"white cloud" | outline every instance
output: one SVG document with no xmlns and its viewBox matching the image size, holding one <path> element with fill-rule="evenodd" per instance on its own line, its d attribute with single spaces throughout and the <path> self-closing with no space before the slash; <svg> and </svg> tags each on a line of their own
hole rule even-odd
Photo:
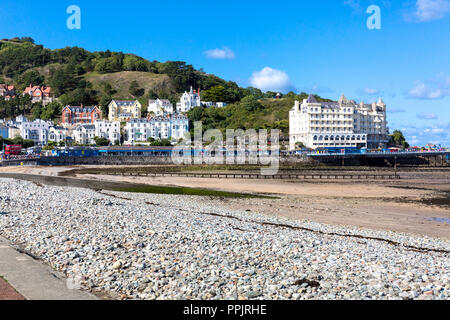
<svg viewBox="0 0 450 320">
<path fill-rule="evenodd" d="M 315 84 L 315 85 L 310 86 L 301 88 L 301 91 L 308 93 L 314 93 L 321 94 L 333 92 L 333 90 L 328 87 Z"/>
<path fill-rule="evenodd" d="M 344 5 L 348 6 L 354 10 L 354 11 L 358 12 L 362 12 L 362 8 L 359 0 L 345 0 L 344 3 Z"/>
<path fill-rule="evenodd" d="M 443 98 L 443 93 L 440 89 L 432 88 L 428 88 L 425 84 L 421 82 L 417 82 L 416 86 L 412 89 L 409 92 L 410 95 L 415 98 L 424 99 L 438 99 Z"/>
<path fill-rule="evenodd" d="M 235 53 L 230 49 L 226 47 L 224 47 L 221 49 L 218 48 L 206 51 L 205 50 L 205 54 L 208 58 L 215 59 L 234 59 L 235 57 Z"/>
<path fill-rule="evenodd" d="M 346 6 L 350 7 L 353 11 L 354 13 L 359 14 L 363 14 L 367 13 L 365 11 L 367 7 L 374 4 L 374 0 L 344 0 L 343 4 Z M 378 0 L 378 5 L 381 5 L 387 8 L 390 8 L 392 4 L 390 0 Z"/>
<path fill-rule="evenodd" d="M 375 95 L 379 94 L 379 90 L 371 88 L 366 88 L 363 90 L 365 94 L 371 95 Z"/>
<path fill-rule="evenodd" d="M 394 114 L 395 113 L 404 113 L 407 111 L 404 109 L 400 109 L 402 108 L 397 109 L 393 108 L 388 108 L 387 112 L 390 113 Z"/>
<path fill-rule="evenodd" d="M 414 13 L 412 15 L 418 22 L 423 22 L 441 19 L 447 14 L 450 13 L 450 0 L 417 0 Z"/>
<path fill-rule="evenodd" d="M 257 71 L 253 73 L 251 79 L 250 77 L 250 82 L 252 86 L 260 89 L 264 91 L 278 91 L 285 92 L 294 89 L 289 77 L 284 71 L 279 70 L 268 67 L 264 67 L 261 71 Z"/>
<path fill-rule="evenodd" d="M 417 118 L 419 119 L 428 120 L 434 120 L 438 119 L 438 116 L 436 114 L 432 113 L 419 113 L 421 114 L 417 114 Z"/>
<path fill-rule="evenodd" d="M 450 146 L 450 123 L 444 123 L 437 123 L 421 127 L 407 126 L 401 129 L 404 134 L 408 142 L 413 145 L 417 145 L 424 146 L 429 143 L 440 144 L 443 146 Z"/>
<path fill-rule="evenodd" d="M 366 97 L 366 98 L 370 96 L 377 96 L 381 95 L 381 94 L 380 90 L 373 88 L 367 88 L 361 89 L 361 88 L 357 90 L 358 95 Z"/>
<path fill-rule="evenodd" d="M 450 76 L 446 76 L 446 75 L 442 73 L 433 79 L 429 80 L 425 82 L 421 81 L 416 81 L 415 85 L 408 93 L 410 97 L 418 99 L 423 99 L 432 100 L 441 99 L 450 96 Z"/>
</svg>

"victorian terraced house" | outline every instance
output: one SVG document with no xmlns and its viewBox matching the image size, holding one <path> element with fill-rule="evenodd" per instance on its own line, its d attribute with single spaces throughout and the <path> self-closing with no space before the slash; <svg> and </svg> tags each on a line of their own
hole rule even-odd
<svg viewBox="0 0 450 320">
<path fill-rule="evenodd" d="M 108 117 L 109 121 L 127 121 L 133 119 L 138 119 L 141 117 L 141 113 L 142 107 L 138 100 L 112 100 L 108 107 L 109 113 Z"/>
<path fill-rule="evenodd" d="M 81 124 L 94 124 L 98 120 L 102 119 L 102 112 L 98 107 L 94 106 L 86 106 L 80 105 L 82 106 L 66 106 L 62 111 L 62 124 L 67 126 Z"/>
<path fill-rule="evenodd" d="M 25 89 L 23 93 L 24 97 L 27 93 L 31 98 L 33 103 L 42 103 L 43 105 L 47 105 L 52 102 L 53 102 L 54 99 L 51 87 L 39 86 L 34 86 L 30 84 L 30 86 Z"/>
</svg>

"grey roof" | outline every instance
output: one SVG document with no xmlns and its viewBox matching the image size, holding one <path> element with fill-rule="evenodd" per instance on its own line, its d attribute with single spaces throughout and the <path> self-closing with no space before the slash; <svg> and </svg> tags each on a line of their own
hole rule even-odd
<svg viewBox="0 0 450 320">
<path fill-rule="evenodd" d="M 135 104 L 136 100 L 112 100 L 119 106 L 131 106 Z"/>
<path fill-rule="evenodd" d="M 86 112 L 91 112 L 96 108 L 98 107 L 94 106 L 67 106 L 71 111 L 76 110 L 79 112 L 79 111 Z"/>
<path fill-rule="evenodd" d="M 156 99 L 152 100 L 149 100 L 149 103 L 154 103 L 158 100 L 159 100 L 164 103 L 170 104 L 170 100 L 166 99 Z"/>
<path fill-rule="evenodd" d="M 315 97 L 311 94 L 310 94 L 307 99 L 307 103 L 316 103 L 318 102 Z"/>
<path fill-rule="evenodd" d="M 331 109 L 339 109 L 341 107 L 339 103 L 335 102 L 322 102 L 321 104 L 322 108 Z"/>
<path fill-rule="evenodd" d="M 95 130 L 95 125 L 87 124 L 79 124 L 81 125 L 77 125 L 75 128 L 76 130 L 84 128 L 88 130 Z"/>
</svg>

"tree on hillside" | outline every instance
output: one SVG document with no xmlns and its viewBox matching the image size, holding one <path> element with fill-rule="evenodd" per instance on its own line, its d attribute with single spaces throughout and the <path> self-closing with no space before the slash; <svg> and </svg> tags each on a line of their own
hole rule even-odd
<svg viewBox="0 0 450 320">
<path fill-rule="evenodd" d="M 254 111 L 261 108 L 262 106 L 258 99 L 253 96 L 246 96 L 241 100 L 240 105 L 248 111 Z"/>
<path fill-rule="evenodd" d="M 289 120 L 282 120 L 274 122 L 273 127 L 273 129 L 278 129 L 283 133 L 289 133 Z"/>
<path fill-rule="evenodd" d="M 126 55 L 123 61 L 123 69 L 127 71 L 135 71 L 136 69 L 136 63 L 137 63 L 139 59 L 136 56 L 132 55 Z"/>
<path fill-rule="evenodd" d="M 103 117 L 107 117 L 109 113 L 108 107 L 111 101 L 112 101 L 112 97 L 107 95 L 102 95 L 102 96 L 99 103 L 100 107 L 101 108 Z"/>
<path fill-rule="evenodd" d="M 12 78 L 32 68 L 43 66 L 50 62 L 50 50 L 40 45 L 35 45 L 29 42 L 23 42 L 19 44 L 2 44 L 0 55 L 0 71 L 6 76 Z"/>
<path fill-rule="evenodd" d="M 35 42 L 33 38 L 29 37 L 21 37 L 20 40 L 22 42 L 28 42 L 34 44 Z"/>
<path fill-rule="evenodd" d="M 39 86 L 44 85 L 44 77 L 38 72 L 34 70 L 31 70 L 15 77 L 15 81 L 17 88 L 21 91 L 31 84 L 34 85 Z"/>
<path fill-rule="evenodd" d="M 231 81 L 230 81 L 226 83 L 225 88 L 225 99 L 222 101 L 228 103 L 233 103 L 238 102 L 244 97 L 245 97 L 244 91 L 235 82 Z"/>
<path fill-rule="evenodd" d="M 189 65 L 182 61 L 170 61 L 163 63 L 157 63 L 156 68 L 157 66 L 158 73 L 163 74 L 167 74 L 170 78 L 174 87 L 177 92 L 182 92 L 186 90 L 191 86 L 198 88 L 200 83 L 200 74 L 194 69 L 192 65 Z"/>
<path fill-rule="evenodd" d="M 39 119 L 41 115 L 43 106 L 39 103 L 35 103 L 37 104 L 34 104 L 31 110 L 31 120 Z"/>
<path fill-rule="evenodd" d="M 78 88 L 73 91 L 66 93 L 59 97 L 60 102 L 64 105 L 78 105 L 82 104 L 86 106 L 89 106 L 98 105 L 98 97 L 95 91 L 91 89 L 82 88 Z"/>
<path fill-rule="evenodd" d="M 202 100 L 206 101 L 215 102 L 224 102 L 226 99 L 226 94 L 225 89 L 224 87 L 219 85 L 220 86 L 215 86 L 208 90 L 203 92 L 203 96 Z"/>
<path fill-rule="evenodd" d="M 76 89 L 79 85 L 81 80 L 78 76 L 73 73 L 73 68 L 69 66 L 55 70 L 51 76 L 50 81 L 50 85 L 54 91 L 57 96 L 61 95 Z"/>
<path fill-rule="evenodd" d="M 2 97 L 0 97 L 0 118 L 12 118 L 18 115 L 23 114 L 29 114 L 31 111 L 32 105 L 31 101 L 31 97 L 27 94 L 25 96 L 18 94 L 15 99 L 6 100 Z"/>
<path fill-rule="evenodd" d="M 404 136 L 401 130 L 395 130 L 391 136 L 390 134 L 390 138 L 388 144 L 389 147 L 405 148 L 409 148 L 410 145 L 409 145 Z"/>
<path fill-rule="evenodd" d="M 245 96 L 253 96 L 258 99 L 260 99 L 264 97 L 264 95 L 262 91 L 260 89 L 252 87 L 250 87 L 242 89 L 244 97 Z"/>
<path fill-rule="evenodd" d="M 100 73 L 112 73 L 122 71 L 122 61 L 121 61 L 119 56 L 112 56 L 112 57 L 100 59 L 97 63 L 94 70 Z"/>
<path fill-rule="evenodd" d="M 150 63 L 147 61 L 134 55 L 126 55 L 123 61 L 123 70 L 130 71 L 135 71 L 146 72 L 150 71 Z"/>
<path fill-rule="evenodd" d="M 129 92 L 132 96 L 136 98 L 136 97 L 140 97 L 144 95 L 146 89 L 140 88 L 139 83 L 135 80 L 133 81 L 132 81 L 129 88 Z"/>
<path fill-rule="evenodd" d="M 188 117 L 191 121 L 195 122 L 196 121 L 201 121 L 204 114 L 204 108 L 200 107 L 194 107 L 188 111 Z"/>
<path fill-rule="evenodd" d="M 103 82 L 101 85 L 101 88 L 103 92 L 103 94 L 110 96 L 114 95 L 114 94 L 118 92 L 114 89 L 113 88 L 111 84 L 107 82 Z"/>
<path fill-rule="evenodd" d="M 212 88 L 212 87 L 221 86 L 225 86 L 226 81 L 214 75 L 207 75 L 200 80 L 200 85 L 203 90 L 208 90 Z"/>
<path fill-rule="evenodd" d="M 276 97 L 278 93 L 279 92 L 270 91 L 268 91 L 264 93 L 264 97 L 267 98 L 276 98 Z"/>
<path fill-rule="evenodd" d="M 54 101 L 44 107 L 42 107 L 40 118 L 44 120 L 53 120 L 60 117 L 62 111 L 62 107 L 61 103 L 57 101 Z"/>
<path fill-rule="evenodd" d="M 153 100 L 158 99 L 159 95 L 158 97 L 157 91 L 156 93 L 153 89 L 149 89 L 147 96 L 149 100 L 150 99 Z"/>
</svg>

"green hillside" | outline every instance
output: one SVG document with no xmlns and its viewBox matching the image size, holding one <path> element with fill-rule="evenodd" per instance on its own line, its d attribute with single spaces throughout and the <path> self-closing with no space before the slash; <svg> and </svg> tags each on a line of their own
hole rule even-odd
<svg viewBox="0 0 450 320">
<path fill-rule="evenodd" d="M 100 74 L 96 72 L 86 73 L 83 78 L 93 84 L 93 88 L 100 91 L 105 83 L 109 83 L 115 92 L 114 97 L 122 99 L 130 98 L 129 88 L 132 82 L 136 81 L 140 86 L 146 90 L 144 94 L 148 94 L 149 90 L 161 91 L 166 90 L 169 92 L 173 92 L 173 90 L 170 79 L 167 75 L 157 74 L 145 72 L 131 71 L 124 71 L 120 72 L 105 74 Z"/>
<path fill-rule="evenodd" d="M 197 121 L 202 121 L 204 130 L 211 129 L 220 129 L 224 134 L 226 129 L 258 129 L 279 129 L 283 137 L 287 137 L 289 133 L 289 112 L 293 107 L 295 99 L 302 99 L 306 97 L 306 93 L 300 95 L 292 95 L 282 99 L 270 99 L 268 98 L 258 99 L 253 96 L 249 96 L 245 97 L 239 102 L 229 105 L 224 108 L 195 108 L 189 111 L 189 117 L 192 122 Z M 193 134 L 193 129 L 190 133 Z"/>
<path fill-rule="evenodd" d="M 204 121 L 206 129 L 210 127 L 221 128 L 280 128 L 286 134 L 288 130 L 288 114 L 295 100 L 306 97 L 305 93 L 298 94 L 291 92 L 285 95 L 284 99 L 274 100 L 275 92 L 262 92 L 258 89 L 250 87 L 246 88 L 239 87 L 235 82 L 224 80 L 214 75 L 205 73 L 202 69 L 196 70 L 193 66 L 181 61 L 173 61 L 161 62 L 148 60 L 133 54 L 107 51 L 101 52 L 90 52 L 81 48 L 73 47 L 51 50 L 35 44 L 32 38 L 0 39 L 0 83 L 14 84 L 19 92 L 30 84 L 51 86 L 59 100 L 45 107 L 38 104 L 31 104 L 29 97 L 22 97 L 9 101 L 0 100 L 0 118 L 9 118 L 22 114 L 37 118 L 58 120 L 63 105 L 100 105 L 105 115 L 107 114 L 107 106 L 112 99 L 137 99 L 146 107 L 149 98 L 170 99 L 175 105 L 181 94 L 191 87 L 202 89 L 202 100 L 216 102 L 220 101 L 230 104 L 224 109 L 211 108 L 207 109 L 196 108 L 189 113 L 191 119 Z"/>
</svg>

